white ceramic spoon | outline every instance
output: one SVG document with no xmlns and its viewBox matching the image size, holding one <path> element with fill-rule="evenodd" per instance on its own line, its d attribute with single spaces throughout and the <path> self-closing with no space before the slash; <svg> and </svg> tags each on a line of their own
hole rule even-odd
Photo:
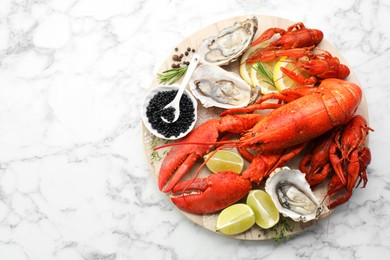
<svg viewBox="0 0 390 260">
<path fill-rule="evenodd" d="M 167 123 L 171 123 L 176 122 L 180 115 L 180 101 L 186 87 L 195 69 L 199 62 L 199 56 L 198 54 L 194 54 L 191 60 L 188 68 L 183 80 L 175 97 L 170 103 L 166 105 L 163 109 L 164 110 L 170 107 L 174 107 L 174 118 L 171 122 L 162 116 L 162 120 Z"/>
</svg>

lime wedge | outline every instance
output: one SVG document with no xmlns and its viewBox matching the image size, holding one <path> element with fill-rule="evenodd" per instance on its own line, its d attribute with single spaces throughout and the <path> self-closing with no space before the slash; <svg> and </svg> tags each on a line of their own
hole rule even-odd
<svg viewBox="0 0 390 260">
<path fill-rule="evenodd" d="M 226 208 L 222 211 L 218 217 L 217 221 L 216 230 L 224 234 L 228 235 L 232 235 L 244 232 L 253 226 L 255 222 L 255 216 L 253 211 L 248 205 L 244 204 L 235 204 Z"/>
<path fill-rule="evenodd" d="M 267 229 L 272 227 L 279 222 L 279 213 L 276 207 L 269 194 L 264 191 L 260 190 L 253 190 L 249 192 L 247 199 L 247 205 L 249 205 L 254 212 L 255 216 L 256 224 L 262 228 Z"/>
<path fill-rule="evenodd" d="M 244 165 L 244 161 L 242 157 L 238 154 L 234 152 L 226 150 L 220 150 L 216 152 L 215 152 L 205 165 L 214 173 L 218 172 L 227 171 L 229 170 L 237 173 L 241 173 L 242 170 Z M 208 160 L 207 159 L 213 152 L 210 153 L 204 156 L 204 160 Z"/>
</svg>

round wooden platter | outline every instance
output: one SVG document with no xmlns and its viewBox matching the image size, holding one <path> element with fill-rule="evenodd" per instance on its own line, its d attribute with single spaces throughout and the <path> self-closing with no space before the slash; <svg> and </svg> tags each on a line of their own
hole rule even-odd
<svg viewBox="0 0 390 260">
<path fill-rule="evenodd" d="M 177 45 L 179 52 L 184 50 L 188 47 L 193 48 L 196 50 L 203 39 L 216 34 L 221 30 L 232 25 L 236 22 L 245 20 L 249 16 L 244 16 L 234 17 L 214 23 L 194 33 Z M 154 136 L 143 125 L 143 140 L 146 156 L 152 173 L 157 180 L 161 163 L 169 148 L 153 151 L 154 148 L 167 142 Z M 255 224 L 252 228 L 245 232 L 231 237 L 244 240 L 266 240 L 276 238 L 280 236 L 280 229 L 285 228 L 278 224 L 272 230 L 264 230 L 260 228 Z M 265 30 L 272 27 L 277 27 L 285 29 L 296 22 L 277 17 L 260 15 L 256 15 L 258 19 L 259 27 L 256 34 L 255 39 Z M 182 211 L 180 212 L 194 222 L 203 227 L 219 234 L 215 229 L 218 213 L 201 215 L 193 214 Z M 301 233 L 331 213 L 329 212 L 321 216 L 319 220 L 304 223 L 300 222 L 295 222 L 287 218 L 283 219 L 293 228 L 283 234 L 289 236 Z M 204 108 L 198 101 L 198 117 L 196 125 L 198 125 L 213 117 L 217 118 L 222 110 L 215 108 Z M 327 50 L 334 56 L 338 57 L 341 63 L 348 65 L 348 63 L 334 46 L 325 39 L 324 39 L 318 47 Z M 171 68 L 173 54 L 177 53 L 172 50 L 172 53 L 167 54 L 167 57 L 161 66 L 158 73 Z M 357 113 L 363 115 L 368 120 L 368 110 L 364 95 L 363 99 Z M 326 182 L 314 191 L 316 195 L 321 201 L 324 197 L 326 192 Z M 235 62 L 222 68 L 239 74 L 239 63 Z M 184 178 L 189 179 L 194 178 L 194 174 L 200 163 L 197 163 L 193 168 Z M 360 85 L 356 76 L 352 70 L 347 80 Z M 207 177 L 210 173 L 205 166 L 201 171 L 198 178 Z M 300 158 L 297 158 L 287 165 L 291 168 L 296 168 Z M 157 74 L 149 88 L 152 89 L 159 85 Z M 242 202 L 245 202 L 245 198 Z"/>
</svg>

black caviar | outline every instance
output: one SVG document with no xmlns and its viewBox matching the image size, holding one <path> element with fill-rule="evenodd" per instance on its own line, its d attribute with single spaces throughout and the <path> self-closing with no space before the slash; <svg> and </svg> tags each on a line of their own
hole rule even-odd
<svg viewBox="0 0 390 260">
<path fill-rule="evenodd" d="M 164 122 L 161 117 L 163 116 L 168 121 L 173 121 L 174 115 L 174 108 L 169 108 L 164 110 L 163 108 L 173 100 L 176 95 L 178 91 L 176 90 L 171 90 L 169 91 L 162 91 L 157 93 L 150 101 L 147 107 L 146 114 L 149 122 L 156 131 L 160 134 L 168 138 L 172 136 L 176 137 L 183 133 L 187 131 L 195 119 L 195 110 L 192 102 L 190 98 L 184 93 L 180 101 L 180 115 L 176 122 L 170 123 Z"/>
</svg>

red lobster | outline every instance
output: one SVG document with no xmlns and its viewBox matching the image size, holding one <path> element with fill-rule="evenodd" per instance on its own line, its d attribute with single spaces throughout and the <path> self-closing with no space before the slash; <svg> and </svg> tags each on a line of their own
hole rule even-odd
<svg viewBox="0 0 390 260">
<path fill-rule="evenodd" d="M 336 128 L 322 136 L 316 141 L 314 146 L 302 159 L 300 165 L 300 170 L 306 174 L 306 178 L 312 187 L 320 183 L 333 173 L 336 172 L 332 177 L 328 185 L 327 196 L 331 197 L 339 194 L 341 190 L 345 189 L 345 193 L 329 204 L 329 208 L 332 209 L 346 202 L 352 195 L 353 186 L 358 187 L 363 180 L 363 189 L 366 185 L 367 181 L 366 169 L 371 160 L 371 154 L 369 148 L 365 146 L 365 141 L 369 131 L 373 131 L 373 129 L 367 126 L 366 120 L 360 115 L 355 115 L 346 125 Z M 358 179 L 360 181 L 356 184 Z"/>
<path fill-rule="evenodd" d="M 198 178 L 178 183 L 181 178 L 195 162 L 196 158 L 200 158 L 211 149 L 213 145 L 220 144 L 217 140 L 219 131 L 210 132 L 218 127 L 209 128 L 202 125 L 197 128 L 181 142 L 170 144 L 175 146 L 168 153 L 162 164 L 159 177 L 159 188 L 166 192 L 172 188 L 171 199 L 176 206 L 183 210 L 194 213 L 210 213 L 218 211 L 234 203 L 244 197 L 252 188 L 252 182 L 258 183 L 277 167 L 280 167 L 302 150 L 305 144 L 309 141 L 340 125 L 347 123 L 353 116 L 361 101 L 362 93 L 360 87 L 353 83 L 337 79 L 325 79 L 318 88 L 310 88 L 306 87 L 295 89 L 288 89 L 279 94 L 272 93 L 261 98 L 260 103 L 241 109 L 233 109 L 225 111 L 224 115 L 237 112 L 252 112 L 259 109 L 277 108 L 267 115 L 259 117 L 257 123 L 251 128 L 242 134 L 240 139 L 223 142 L 221 147 L 237 147 L 241 149 L 249 148 L 257 152 L 253 157 L 251 165 L 245 170 L 241 176 L 231 172 L 221 172 L 213 174 L 206 178 Z M 262 102 L 271 98 L 276 98 L 289 102 L 286 104 L 271 104 Z M 208 125 L 220 124 L 220 120 L 212 119 L 204 124 Z"/>
<path fill-rule="evenodd" d="M 315 46 L 321 42 L 323 38 L 323 34 L 320 30 L 314 29 L 307 29 L 302 22 L 300 22 L 289 26 L 286 32 L 284 29 L 278 28 L 272 28 L 268 29 L 262 33 L 258 39 L 251 44 L 252 47 L 272 38 L 275 34 L 279 33 L 281 37 L 273 41 L 265 48 L 261 49 L 249 58 L 246 62 L 251 63 L 262 60 L 263 61 L 268 61 L 281 56 L 286 56 L 278 54 L 278 52 L 283 51 L 290 49 L 303 48 L 302 51 L 306 49 L 303 47 L 311 47 Z"/>
<path fill-rule="evenodd" d="M 319 54 L 315 54 L 312 50 L 315 46 L 321 42 L 323 38 L 323 33 L 319 30 L 305 28 L 304 24 L 300 22 L 288 27 L 287 31 L 280 28 L 271 28 L 267 30 L 255 41 L 250 46 L 255 46 L 265 41 L 271 39 L 277 32 L 282 36 L 276 40 L 271 42 L 268 46 L 256 52 L 246 60 L 246 63 L 255 63 L 260 61 L 265 62 L 270 61 L 276 58 L 284 56 L 298 59 L 306 56 L 309 60 L 296 62 L 297 64 L 297 69 L 302 69 L 307 72 L 308 72 L 311 77 L 307 79 L 301 75 L 282 67 L 281 70 L 288 76 L 302 85 L 310 85 L 316 83 L 318 79 L 335 78 L 344 79 L 349 75 L 350 71 L 346 65 L 340 63 L 338 58 L 333 56 L 328 52 L 324 50 Z"/>
<path fill-rule="evenodd" d="M 344 129 L 336 134 L 335 141 L 330 148 L 330 160 L 334 169 L 337 174 L 331 180 L 328 186 L 328 196 L 336 195 L 339 191 L 345 188 L 345 192 L 344 195 L 332 202 L 328 207 L 331 209 L 346 202 L 352 195 L 352 191 L 355 185 L 355 183 L 357 188 L 363 180 L 363 189 L 366 185 L 367 181 L 366 169 L 371 161 L 371 154 L 369 148 L 365 146 L 366 137 L 369 131 L 373 131 L 373 129 L 367 126 L 366 120 L 362 116 L 357 115 L 346 125 Z M 359 177 L 359 182 L 356 185 L 358 179 Z"/>
<path fill-rule="evenodd" d="M 270 42 L 270 47 L 281 47 L 284 49 L 290 49 L 295 48 L 308 47 L 319 44 L 323 40 L 323 35 L 322 31 L 315 29 L 310 29 L 306 28 L 302 22 L 297 23 L 292 25 L 288 27 L 287 32 L 283 29 L 279 28 L 270 28 L 263 32 L 251 45 L 252 47 L 272 38 L 277 33 L 281 35 L 281 37 L 274 41 Z"/>
<path fill-rule="evenodd" d="M 341 64 L 338 58 L 332 56 L 328 51 L 324 51 L 320 54 L 316 54 L 306 61 L 296 61 L 296 68 L 306 71 L 310 76 L 309 78 L 306 78 L 300 74 L 298 74 L 283 67 L 281 67 L 282 72 L 295 81 L 302 85 L 312 85 L 316 83 L 318 79 L 323 80 L 321 79 L 332 78 L 344 79 L 350 75 L 350 71 L 347 65 Z"/>
<path fill-rule="evenodd" d="M 295 81 L 302 85 L 313 85 L 320 79 L 333 78 L 344 79 L 349 76 L 350 72 L 348 66 L 341 64 L 338 58 L 333 56 L 328 52 L 324 50 L 320 53 L 315 54 L 310 48 L 301 48 L 299 49 L 277 50 L 272 50 L 260 51 L 257 55 L 250 58 L 245 62 L 250 63 L 254 63 L 260 61 L 266 62 L 282 56 L 297 59 L 304 57 L 308 58 L 305 60 L 291 61 L 284 61 L 296 64 L 296 68 L 307 72 L 311 76 L 307 79 L 302 75 L 288 69 L 281 67 L 282 72 Z"/>
</svg>

